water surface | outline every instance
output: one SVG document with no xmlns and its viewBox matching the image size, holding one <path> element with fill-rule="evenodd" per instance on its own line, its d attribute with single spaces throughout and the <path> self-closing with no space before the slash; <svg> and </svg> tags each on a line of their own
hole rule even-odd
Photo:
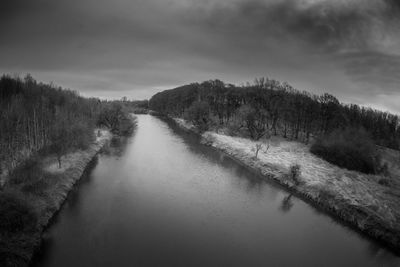
<svg viewBox="0 0 400 267">
<path fill-rule="evenodd" d="M 197 137 L 183 132 L 172 125 L 148 115 L 139 115 L 139 126 L 135 134 L 125 143 L 120 144 L 108 154 L 99 155 L 97 164 L 87 177 L 83 178 L 71 194 L 52 226 L 46 231 L 43 251 L 35 261 L 35 266 L 86 266 L 373 266 L 400 266 L 400 259 L 375 242 L 365 238 L 334 221 L 272 183 L 264 182 L 258 177 L 222 154 L 200 144 Z"/>
</svg>

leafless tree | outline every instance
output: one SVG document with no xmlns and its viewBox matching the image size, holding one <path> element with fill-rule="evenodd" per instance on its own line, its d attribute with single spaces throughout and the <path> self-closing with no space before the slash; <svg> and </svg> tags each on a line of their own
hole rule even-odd
<svg viewBox="0 0 400 267">
<path fill-rule="evenodd" d="M 263 148 L 263 144 L 258 142 L 258 144 L 257 142 L 254 149 L 255 153 L 255 158 L 258 158 L 258 154 L 261 149 Z"/>
</svg>

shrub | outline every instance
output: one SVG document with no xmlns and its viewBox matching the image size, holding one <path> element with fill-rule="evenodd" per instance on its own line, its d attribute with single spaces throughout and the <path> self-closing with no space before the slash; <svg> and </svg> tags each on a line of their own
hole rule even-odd
<svg viewBox="0 0 400 267">
<path fill-rule="evenodd" d="M 208 133 L 204 134 L 204 135 L 201 142 L 202 142 L 202 144 L 210 146 L 214 143 L 215 143 L 215 139 L 216 140 L 214 136 L 211 134 Z"/>
<path fill-rule="evenodd" d="M 123 136 L 127 136 L 132 134 L 137 124 L 136 117 L 130 115 L 127 111 L 121 104 L 116 102 L 114 102 L 105 104 L 100 113 L 98 117 L 97 124 L 100 127 L 105 127 L 109 129 L 113 133 L 117 135 Z"/>
<path fill-rule="evenodd" d="M 387 178 L 382 178 L 378 180 L 378 183 L 383 186 L 390 186 L 391 184 L 390 180 Z"/>
<path fill-rule="evenodd" d="M 72 144 L 71 144 L 73 148 L 84 150 L 87 149 L 94 140 L 93 128 L 95 128 L 91 125 L 89 125 L 83 121 L 77 121 L 71 125 L 71 136 L 70 136 L 73 140 Z"/>
<path fill-rule="evenodd" d="M 267 153 L 270 147 L 270 144 L 269 139 L 263 139 L 259 141 L 258 141 L 252 149 L 255 153 L 255 158 L 258 158 L 258 155 L 260 150 L 264 152 L 265 153 Z"/>
<path fill-rule="evenodd" d="M 118 134 L 122 136 L 128 136 L 132 134 L 137 125 L 137 118 L 126 113 L 125 114 L 120 120 L 119 127 L 119 132 Z"/>
<path fill-rule="evenodd" d="M 39 162 L 36 157 L 32 157 L 13 170 L 9 177 L 8 184 L 11 188 L 15 188 L 16 185 L 24 193 L 28 193 L 37 195 L 41 196 L 45 195 L 45 191 L 49 186 L 50 183 L 55 179 L 53 175 L 43 171 Z"/>
<path fill-rule="evenodd" d="M 378 170 L 379 173 L 386 177 L 389 177 L 390 175 L 389 166 L 387 162 L 380 164 L 380 166 Z"/>
<path fill-rule="evenodd" d="M 0 233 L 6 233 L 29 232 L 34 230 L 37 224 L 38 218 L 36 213 L 33 208 L 27 202 L 23 197 L 16 193 L 5 192 L 0 194 Z"/>
<path fill-rule="evenodd" d="M 378 172 L 380 168 L 380 159 L 372 140 L 366 132 L 362 129 L 349 128 L 344 130 L 337 130 L 328 135 L 317 139 L 310 149 L 312 153 L 326 160 L 327 161 L 340 167 L 346 168 L 350 170 L 354 170 L 369 174 L 374 174 Z"/>
<path fill-rule="evenodd" d="M 28 193 L 33 194 L 39 196 L 45 196 L 46 194 L 46 190 L 49 186 L 49 180 L 44 178 L 30 183 L 25 184 L 21 187 L 21 191 L 24 193 Z"/>
<path fill-rule="evenodd" d="M 193 123 L 200 131 L 204 131 L 208 130 L 210 121 L 210 108 L 208 103 L 203 101 L 198 101 L 196 102 L 195 102 L 186 110 L 185 115 L 185 119 Z"/>
<path fill-rule="evenodd" d="M 227 132 L 226 133 L 230 136 L 235 136 L 240 134 L 240 131 L 242 127 L 240 123 L 240 121 L 235 118 L 236 119 L 232 119 L 226 123 Z"/>
<path fill-rule="evenodd" d="M 133 110 L 133 113 L 136 114 L 148 114 L 149 110 L 146 108 L 137 108 Z"/>
<path fill-rule="evenodd" d="M 332 191 L 327 188 L 320 188 L 319 193 L 319 200 L 322 202 L 328 203 L 334 199 L 336 194 L 332 192 Z"/>
<path fill-rule="evenodd" d="M 301 174 L 301 166 L 299 164 L 295 164 L 290 167 L 289 173 L 290 177 L 296 185 L 299 185 L 300 183 L 299 178 Z"/>
<path fill-rule="evenodd" d="M 266 127 L 265 119 L 268 115 L 266 111 L 258 109 L 256 109 L 252 106 L 248 104 L 245 104 L 240 107 L 237 111 L 237 115 L 240 119 L 247 129 L 250 136 L 252 140 L 258 140 L 263 137 L 267 135 L 269 131 L 268 127 Z"/>
<path fill-rule="evenodd" d="M 51 144 L 48 151 L 55 154 L 59 163 L 59 167 L 61 168 L 61 158 L 67 153 L 77 149 L 87 149 L 93 140 L 94 137 L 92 124 L 91 125 L 86 122 L 79 120 L 65 119 L 67 120 L 60 121 L 54 124 L 50 133 Z"/>
<path fill-rule="evenodd" d="M 34 157 L 32 157 L 21 164 L 16 168 L 14 169 L 10 175 L 9 179 L 9 183 L 15 185 L 31 183 L 40 180 L 43 173 L 39 165 L 38 159 Z"/>
</svg>

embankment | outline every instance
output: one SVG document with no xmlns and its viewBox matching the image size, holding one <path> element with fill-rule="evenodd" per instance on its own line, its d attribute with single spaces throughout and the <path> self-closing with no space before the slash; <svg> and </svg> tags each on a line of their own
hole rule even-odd
<svg viewBox="0 0 400 267">
<path fill-rule="evenodd" d="M 29 204 L 29 210 L 32 210 L 37 216 L 37 221 L 32 229 L 27 230 L 9 231 L 1 233 L 0 250 L 0 266 L 27 266 L 31 261 L 35 253 L 40 247 L 42 233 L 53 217 L 60 209 L 74 185 L 82 176 L 87 168 L 95 157 L 104 146 L 108 143 L 112 136 L 108 131 L 103 130 L 100 136 L 84 151 L 80 150 L 63 156 L 61 169 L 59 168 L 56 158 L 52 157 L 45 158 L 40 160 L 41 177 L 38 181 L 6 185 L 2 193 L 18 198 Z M 17 215 L 23 219 L 23 215 Z"/>
<path fill-rule="evenodd" d="M 389 185 L 381 184 L 380 180 L 388 178 L 377 175 L 368 175 L 340 168 L 330 164 L 310 153 L 307 145 L 278 138 L 271 140 L 268 150 L 261 150 L 256 159 L 254 149 L 257 142 L 244 138 L 229 136 L 211 131 L 201 133 L 203 143 L 225 153 L 233 159 L 259 173 L 268 179 L 272 179 L 297 196 L 320 210 L 324 211 L 338 221 L 371 238 L 380 242 L 398 254 L 400 253 L 400 211 L 399 207 L 400 201 L 400 184 L 399 177 L 395 176 L 391 177 Z M 300 165 L 301 173 L 298 184 L 294 182 L 289 173 L 292 165 Z M 181 128 L 200 134 L 193 125 L 179 118 L 173 119 Z"/>
</svg>

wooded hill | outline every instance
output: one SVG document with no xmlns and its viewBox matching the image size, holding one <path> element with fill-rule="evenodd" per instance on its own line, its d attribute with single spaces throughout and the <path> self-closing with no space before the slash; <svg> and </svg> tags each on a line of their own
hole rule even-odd
<svg viewBox="0 0 400 267">
<path fill-rule="evenodd" d="M 134 124 L 120 103 L 104 101 L 94 98 L 84 98 L 74 91 L 63 89 L 52 84 L 37 83 L 29 74 L 24 79 L 3 75 L 0 79 L 0 174 L 6 170 L 12 170 L 16 166 L 36 152 L 44 151 L 57 154 L 59 158 L 70 150 L 86 147 L 94 136 L 94 126 L 103 126 L 107 127 L 116 134 L 128 134 L 133 130 Z"/>
<path fill-rule="evenodd" d="M 352 104 L 346 105 L 339 102 L 337 98 L 329 94 L 317 95 L 297 90 L 288 84 L 268 79 L 255 79 L 255 83 L 244 86 L 236 86 L 217 80 L 191 84 L 158 93 L 149 100 L 149 108 L 159 113 L 175 117 L 183 117 L 192 122 L 199 130 L 215 129 L 223 129 L 226 134 L 249 137 L 255 140 L 263 139 L 266 143 L 271 135 L 279 135 L 290 139 L 308 143 L 312 141 L 310 152 L 337 166 L 366 173 L 383 174 L 388 174 L 388 165 L 383 159 L 376 145 L 398 150 L 400 137 L 399 117 L 392 114 Z"/>
<path fill-rule="evenodd" d="M 388 113 L 352 104 L 342 104 L 333 96 L 329 94 L 317 95 L 295 89 L 287 83 L 281 83 L 275 80 L 262 78 L 255 80 L 254 84 L 249 84 L 245 86 L 237 86 L 217 80 L 208 81 L 201 83 L 194 83 L 158 93 L 149 100 L 149 108 L 160 113 L 181 117 L 190 115 L 193 122 L 199 126 L 207 128 L 211 125 L 225 125 L 234 132 L 241 128 L 246 127 L 252 139 L 259 139 L 267 133 L 278 135 L 308 143 L 311 137 L 326 136 L 336 130 L 342 130 L 348 128 L 364 129 L 377 145 L 399 150 L 400 130 L 398 116 Z"/>
</svg>

